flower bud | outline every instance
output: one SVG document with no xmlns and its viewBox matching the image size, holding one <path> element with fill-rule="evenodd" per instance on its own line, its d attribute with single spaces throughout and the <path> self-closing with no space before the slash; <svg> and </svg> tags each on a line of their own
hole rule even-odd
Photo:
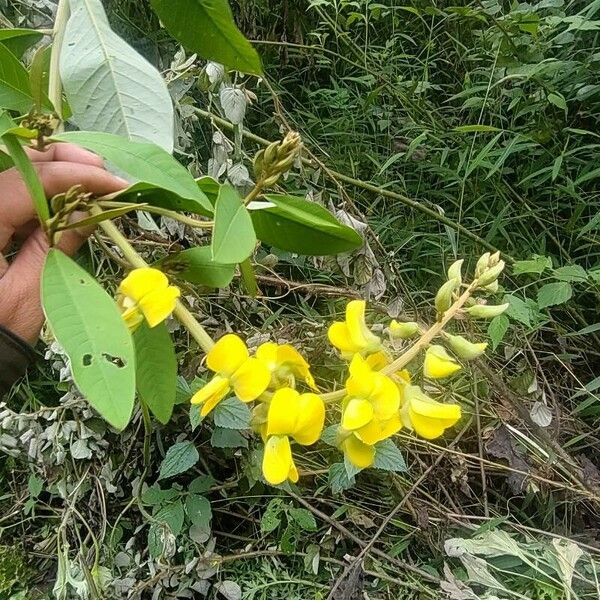
<svg viewBox="0 0 600 600">
<path fill-rule="evenodd" d="M 495 266 L 500 260 L 500 253 L 501 252 L 497 251 L 495 253 L 490 256 L 489 262 L 488 266 L 491 267 Z"/>
<path fill-rule="evenodd" d="M 475 277 L 477 278 L 482 275 L 485 270 L 489 267 L 490 253 L 486 252 L 479 259 L 476 264 L 475 273 Z"/>
<path fill-rule="evenodd" d="M 446 338 L 452 350 L 459 358 L 467 360 L 472 360 L 482 355 L 485 351 L 487 347 L 487 343 L 474 343 L 461 336 L 447 334 Z"/>
<path fill-rule="evenodd" d="M 500 315 L 509 307 L 508 303 L 500 305 L 489 305 L 477 304 L 466 309 L 465 310 L 466 313 L 473 318 L 490 319 Z"/>
<path fill-rule="evenodd" d="M 478 278 L 478 282 L 480 286 L 484 286 L 494 282 L 498 277 L 503 270 L 505 266 L 505 262 L 503 260 L 499 260 L 494 266 L 490 267 Z"/>
<path fill-rule="evenodd" d="M 441 345 L 432 345 L 427 349 L 423 366 L 423 373 L 426 378 L 433 379 L 440 379 L 450 376 L 462 368 L 447 352 Z"/>
<path fill-rule="evenodd" d="M 419 325 L 415 322 L 399 322 L 395 320 L 391 320 L 389 327 L 389 332 L 390 338 L 395 339 L 406 339 L 414 337 L 419 331 Z"/>
<path fill-rule="evenodd" d="M 464 262 L 464 259 L 461 259 L 454 262 L 448 269 L 447 274 L 448 280 L 454 279 L 458 279 L 461 284 L 462 282 L 462 266 Z"/>
<path fill-rule="evenodd" d="M 438 314 L 442 314 L 449 309 L 453 302 L 453 294 L 460 285 L 460 280 L 457 278 L 452 278 L 441 286 L 436 295 L 435 302 L 435 306 Z"/>
<path fill-rule="evenodd" d="M 488 293 L 492 294 L 497 292 L 499 288 L 498 280 L 496 278 L 496 280 L 489 284 L 485 286 L 481 289 Z"/>
</svg>

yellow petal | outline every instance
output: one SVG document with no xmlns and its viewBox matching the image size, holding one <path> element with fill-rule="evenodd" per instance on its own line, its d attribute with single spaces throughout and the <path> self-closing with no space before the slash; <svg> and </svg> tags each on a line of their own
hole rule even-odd
<svg viewBox="0 0 600 600">
<path fill-rule="evenodd" d="M 288 478 L 292 483 L 296 483 L 299 479 L 299 474 L 295 464 L 292 456 L 292 461 L 289 473 L 288 474 Z"/>
<path fill-rule="evenodd" d="M 365 314 L 366 302 L 362 300 L 354 300 L 349 302 L 346 308 L 346 323 L 351 340 L 354 345 L 361 348 L 364 351 L 373 350 L 379 348 L 381 342 L 380 338 L 371 332 L 365 321 Z"/>
<path fill-rule="evenodd" d="M 126 278 L 121 283 L 118 292 L 132 299 L 137 303 L 142 298 L 146 295 L 154 291 L 166 289 L 169 285 L 167 276 L 159 270 L 148 267 L 146 268 L 140 268 L 132 270 Z"/>
<path fill-rule="evenodd" d="M 369 445 L 373 445 L 388 438 L 398 432 L 403 427 L 398 412 L 389 419 L 385 421 L 374 419 L 369 423 L 355 432 L 355 435 L 365 443 Z"/>
<path fill-rule="evenodd" d="M 271 374 L 267 366 L 257 358 L 247 358 L 231 377 L 231 383 L 237 397 L 244 402 L 249 402 L 259 397 L 267 388 L 271 378 Z"/>
<path fill-rule="evenodd" d="M 354 344 L 350 336 L 350 332 L 345 322 L 335 322 L 328 328 L 328 338 L 331 344 L 340 351 L 343 355 L 347 355 L 351 356 L 353 354 L 362 351 L 361 347 Z"/>
<path fill-rule="evenodd" d="M 389 327 L 389 334 L 392 339 L 407 339 L 415 336 L 419 331 L 419 327 L 418 323 L 414 322 L 399 322 L 395 320 L 391 320 Z"/>
<path fill-rule="evenodd" d="M 180 296 L 180 289 L 174 286 L 169 286 L 166 288 L 153 291 L 143 296 L 138 302 L 139 307 L 143 313 L 146 320 L 151 328 L 154 327 L 169 317 L 175 308 L 177 298 Z"/>
<path fill-rule="evenodd" d="M 122 313 L 122 317 L 130 331 L 134 332 L 142 322 L 144 318 L 137 306 L 132 307 L 127 309 Z"/>
<path fill-rule="evenodd" d="M 271 342 L 267 342 L 260 345 L 256 350 L 255 356 L 266 364 L 272 371 L 276 369 L 278 365 L 278 344 Z"/>
<path fill-rule="evenodd" d="M 269 404 L 260 402 L 252 410 L 251 427 L 255 432 L 259 434 L 265 442 L 267 438 L 267 420 L 269 408 Z"/>
<path fill-rule="evenodd" d="M 379 371 L 389 364 L 389 359 L 385 352 L 379 351 L 366 357 L 366 361 L 370 368 L 374 371 Z"/>
<path fill-rule="evenodd" d="M 283 368 L 288 369 L 295 375 L 303 379 L 312 389 L 316 390 L 314 379 L 311 375 L 308 362 L 304 358 L 292 345 L 284 344 L 277 347 L 277 361 Z"/>
<path fill-rule="evenodd" d="M 345 455 L 352 464 L 358 468 L 363 469 L 373 465 L 375 454 L 375 448 L 364 443 L 354 435 L 350 435 L 342 444 L 342 449 Z"/>
<path fill-rule="evenodd" d="M 446 351 L 442 346 L 434 345 L 428 348 L 426 352 L 423 368 L 423 373 L 425 377 L 432 379 L 436 379 L 448 377 L 462 368 Z"/>
<path fill-rule="evenodd" d="M 448 420 L 452 421 L 454 423 L 460 419 L 461 415 L 461 407 L 457 404 L 444 404 L 431 399 L 427 401 L 421 399 L 413 398 L 410 402 L 411 411 L 424 417 Z"/>
<path fill-rule="evenodd" d="M 263 473 L 266 481 L 272 485 L 279 485 L 288 479 L 290 473 L 294 474 L 292 453 L 289 438 L 285 436 L 271 436 L 265 444 L 262 467 Z M 297 478 L 297 471 L 295 475 Z"/>
<path fill-rule="evenodd" d="M 346 382 L 346 389 L 350 397 L 368 398 L 376 386 L 376 373 L 371 369 L 366 360 L 362 358 L 359 354 L 355 354 L 350 364 L 349 369 L 350 377 Z"/>
<path fill-rule="evenodd" d="M 219 339 L 207 355 L 207 367 L 213 371 L 229 377 L 247 360 L 249 355 L 248 350 L 244 342 L 236 334 L 227 334 Z"/>
<path fill-rule="evenodd" d="M 296 428 L 296 425 L 299 414 L 299 402 L 300 394 L 295 390 L 289 387 L 277 390 L 274 394 L 269 407 L 267 419 L 267 435 L 272 436 L 291 435 Z"/>
<path fill-rule="evenodd" d="M 315 443 L 320 437 L 324 426 L 325 416 L 325 406 L 321 397 L 312 393 L 306 393 L 299 396 L 298 416 L 295 429 L 292 434 L 295 441 L 302 445 L 310 445 Z"/>
<path fill-rule="evenodd" d="M 345 430 L 352 431 L 364 426 L 373 418 L 373 408 L 370 402 L 366 400 L 355 398 L 351 398 L 344 407 L 341 425 Z"/>
<path fill-rule="evenodd" d="M 454 425 L 456 421 L 445 419 L 440 419 L 425 417 L 416 413 L 409 408 L 408 413 L 413 428 L 418 435 L 426 439 L 434 439 L 441 436 L 446 429 Z"/>
<path fill-rule="evenodd" d="M 400 406 L 400 391 L 397 385 L 388 377 L 379 373 L 375 373 L 375 386 L 369 397 L 374 409 L 374 414 L 377 419 L 382 420 L 390 419 L 398 410 Z"/>
<path fill-rule="evenodd" d="M 230 389 L 230 383 L 228 379 L 221 377 L 217 375 L 210 381 L 193 395 L 191 399 L 191 404 L 202 404 L 201 415 L 205 416 L 210 413 L 217 404 L 226 396 Z"/>
</svg>

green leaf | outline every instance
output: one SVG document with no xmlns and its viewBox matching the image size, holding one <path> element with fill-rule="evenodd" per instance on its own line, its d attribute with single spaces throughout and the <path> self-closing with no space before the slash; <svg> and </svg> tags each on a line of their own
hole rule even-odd
<svg viewBox="0 0 600 600">
<path fill-rule="evenodd" d="M 553 283 L 548 283 L 540 288 L 537 295 L 537 302 L 540 309 L 561 304 L 567 301 L 572 297 L 573 291 L 571 286 L 566 280 Z"/>
<path fill-rule="evenodd" d="M 579 265 L 569 265 L 561 267 L 554 270 L 553 277 L 561 281 L 572 282 L 583 282 L 587 281 L 588 277 L 588 273 L 584 268 Z"/>
<path fill-rule="evenodd" d="M 196 478 L 189 484 L 188 489 L 189 492 L 195 494 L 201 494 L 209 491 L 215 483 L 215 481 L 213 477 L 209 475 L 203 475 Z"/>
<path fill-rule="evenodd" d="M 203 419 L 200 410 L 201 410 L 201 406 L 193 404 L 190 404 L 189 413 L 189 419 L 192 432 L 194 431 L 199 427 Z"/>
<path fill-rule="evenodd" d="M 178 496 L 179 494 L 178 490 L 171 488 L 164 490 L 159 487 L 158 484 L 154 484 L 146 489 L 142 494 L 141 499 L 144 504 L 152 506 L 158 506 L 172 500 Z"/>
<path fill-rule="evenodd" d="M 165 82 L 158 70 L 111 30 L 101 0 L 70 0 L 71 14 L 66 27 L 64 40 L 60 55 L 60 75 L 72 113 L 73 120 L 81 129 L 118 134 L 132 140 L 141 140 L 153 142 L 168 152 L 173 151 L 174 131 L 174 117 L 172 101 Z"/>
<path fill-rule="evenodd" d="M 177 383 L 177 361 L 171 337 L 164 322 L 150 329 L 145 320 L 134 333 L 134 338 L 136 358 L 136 381 L 137 389 L 141 399 L 160 422 L 166 424 L 170 420 L 175 402 Z"/>
<path fill-rule="evenodd" d="M 506 313 L 510 318 L 519 322 L 529 327 L 531 326 L 531 322 L 532 312 L 530 306 L 525 301 L 518 297 L 513 295 L 506 295 L 503 300 L 503 302 L 508 302 L 509 306 Z"/>
<path fill-rule="evenodd" d="M 336 447 L 337 445 L 338 434 L 339 426 L 336 424 L 332 424 L 334 425 L 327 426 L 323 431 L 321 435 L 321 440 L 325 443 L 330 446 Z"/>
<path fill-rule="evenodd" d="M 235 272 L 235 265 L 218 263 L 213 260 L 211 247 L 204 246 L 187 249 L 181 252 L 172 254 L 159 262 L 161 269 L 182 280 L 209 287 L 222 288 L 227 286 L 233 279 Z"/>
<path fill-rule="evenodd" d="M 57 340 L 68 355 L 75 383 L 85 398 L 111 425 L 120 430 L 125 428 L 130 419 L 134 403 L 135 389 L 135 359 L 132 338 L 114 301 L 92 277 L 76 263 L 58 250 L 50 249 L 44 267 L 41 286 L 43 308 L 49 324 Z"/>
<path fill-rule="evenodd" d="M 279 527 L 281 523 L 281 516 L 284 510 L 283 500 L 280 498 L 273 498 L 268 504 L 261 519 L 261 533 L 266 534 L 270 533 Z"/>
<path fill-rule="evenodd" d="M 532 259 L 528 260 L 518 261 L 513 264 L 513 274 L 517 275 L 520 274 L 526 274 L 531 273 L 540 274 L 548 268 L 552 268 L 552 259 L 548 257 L 535 255 Z"/>
<path fill-rule="evenodd" d="M 215 222 L 211 246 L 212 252 L 212 257 L 215 262 L 226 264 L 236 264 L 242 262 L 252 254 L 256 243 L 256 237 L 249 213 L 233 187 L 229 185 L 222 185 L 216 203 L 214 218 Z"/>
<path fill-rule="evenodd" d="M 148 540 L 147 542 L 150 555 L 153 559 L 159 559 L 164 552 L 164 526 L 157 523 L 152 523 L 149 528 L 148 533 Z"/>
<path fill-rule="evenodd" d="M 492 319 L 488 326 L 488 334 L 491 340 L 493 349 L 495 350 L 503 339 L 509 328 L 510 322 L 506 315 L 502 314 Z"/>
<path fill-rule="evenodd" d="M 236 397 L 230 397 L 218 403 L 213 412 L 214 423 L 218 427 L 237 430 L 246 429 L 250 427 L 251 414 L 250 410 L 246 404 L 242 402 Z"/>
<path fill-rule="evenodd" d="M 20 28 L 12 28 L 10 29 L 4 29 L 0 30 L 0 43 L 12 52 L 16 57 L 20 57 L 29 47 L 35 44 L 42 39 L 43 34 L 36 30 Z"/>
<path fill-rule="evenodd" d="M 169 448 L 161 465 L 158 479 L 160 480 L 175 476 L 188 470 L 194 466 L 199 461 L 199 453 L 192 441 L 184 441 L 175 444 Z"/>
<path fill-rule="evenodd" d="M 554 105 L 560 109 L 565 111 L 567 110 L 567 106 L 565 98 L 561 94 L 557 93 L 550 93 L 547 97 L 548 102 Z"/>
<path fill-rule="evenodd" d="M 12 110 L 22 113 L 27 113 L 34 105 L 28 72 L 15 55 L 4 45 L 0 43 L 0 108 Z"/>
<path fill-rule="evenodd" d="M 349 478 L 344 462 L 341 463 L 335 463 L 330 466 L 328 477 L 329 484 L 333 493 L 337 494 L 352 487 L 355 483 L 355 478 Z"/>
<path fill-rule="evenodd" d="M 288 516 L 302 529 L 306 531 L 317 531 L 317 524 L 315 519 L 312 513 L 308 510 L 304 508 L 289 508 L 287 512 Z"/>
<path fill-rule="evenodd" d="M 28 484 L 28 490 L 31 497 L 37 498 L 42 491 L 44 486 L 44 481 L 33 473 L 29 475 Z"/>
<path fill-rule="evenodd" d="M 461 133 L 475 133 L 479 132 L 483 133 L 492 132 L 499 132 L 503 131 L 503 130 L 493 126 L 483 125 L 466 125 L 462 126 L 458 126 L 454 128 L 454 131 Z"/>
<path fill-rule="evenodd" d="M 177 536 L 182 531 L 184 520 L 184 509 L 182 501 L 178 500 L 163 507 L 153 515 L 158 522 L 168 525 L 173 535 Z"/>
<path fill-rule="evenodd" d="M 326 209 L 314 202 L 310 202 L 302 198 L 290 196 L 266 195 L 268 202 L 262 203 L 264 207 L 250 210 L 257 237 L 262 241 L 281 249 L 305 255 L 332 255 L 353 250 L 363 245 L 363 239 L 354 229 L 342 224 Z M 260 207 L 261 203 L 255 202 L 252 207 Z"/>
<path fill-rule="evenodd" d="M 407 471 L 407 467 L 405 461 L 401 452 L 396 445 L 391 439 L 387 439 L 375 445 L 375 456 L 373 466 L 378 469 L 393 472 L 403 472 Z"/>
<path fill-rule="evenodd" d="M 169 33 L 190 50 L 207 59 L 215 61 L 241 72 L 262 75 L 261 63 L 257 53 L 236 26 L 227 0 L 151 0 L 152 6 Z"/>
<path fill-rule="evenodd" d="M 212 517 L 212 510 L 209 500 L 202 496 L 194 494 L 189 494 L 186 499 L 186 510 L 188 517 L 193 525 L 195 525 L 204 529 L 208 528 Z"/>
<path fill-rule="evenodd" d="M 140 188 L 148 190 L 148 186 L 156 187 L 169 191 L 183 199 L 193 201 L 194 205 L 199 205 L 206 211 L 212 211 L 212 207 L 204 194 L 199 188 L 191 174 L 167 152 L 154 144 L 130 141 L 120 136 L 107 133 L 91 132 L 69 132 L 53 136 L 53 140 L 71 142 L 94 152 L 109 161 L 121 171 L 136 180 L 143 182 Z M 136 197 L 136 202 L 150 202 L 142 195 Z M 180 210 L 191 210 L 187 207 L 179 207 Z"/>
<path fill-rule="evenodd" d="M 248 441 L 238 430 L 216 427 L 215 428 L 211 436 L 211 445 L 216 448 L 248 448 Z"/>
</svg>

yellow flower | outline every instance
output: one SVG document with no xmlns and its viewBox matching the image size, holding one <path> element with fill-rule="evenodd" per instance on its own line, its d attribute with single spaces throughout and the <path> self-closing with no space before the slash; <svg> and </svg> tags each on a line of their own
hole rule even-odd
<svg viewBox="0 0 600 600">
<path fill-rule="evenodd" d="M 265 479 L 272 485 L 278 485 L 289 479 L 293 482 L 298 481 L 298 472 L 295 466 L 291 450 L 290 437 L 302 445 L 312 445 L 319 439 L 324 425 L 325 413 L 325 406 L 320 396 L 312 393 L 301 394 L 291 388 L 287 387 L 275 391 L 268 410 L 265 435 L 266 439 L 262 468 Z"/>
<path fill-rule="evenodd" d="M 448 377 L 462 368 L 446 351 L 441 345 L 432 345 L 427 349 L 423 367 L 423 373 L 425 377 L 432 379 L 436 379 Z"/>
<path fill-rule="evenodd" d="M 401 411 L 402 423 L 425 439 L 433 439 L 441 436 L 446 429 L 456 424 L 461 417 L 461 407 L 457 404 L 444 404 L 429 398 L 418 386 L 406 385 L 404 392 L 404 402 Z"/>
<path fill-rule="evenodd" d="M 296 376 L 303 379 L 308 386 L 317 391 L 314 379 L 311 375 L 309 365 L 306 361 L 294 347 L 288 344 L 281 345 L 271 342 L 267 342 L 258 347 L 256 353 L 256 357 L 264 363 L 268 367 L 271 372 L 271 385 L 277 388 L 294 385 Z"/>
<path fill-rule="evenodd" d="M 400 403 L 400 392 L 395 383 L 388 377 L 378 372 L 372 370 L 368 363 L 357 353 L 352 360 L 349 368 L 350 376 L 346 383 L 347 398 L 343 402 L 341 427 L 345 430 L 353 433 L 365 444 L 372 445 L 394 434 L 401 428 L 402 424 L 398 414 Z"/>
<path fill-rule="evenodd" d="M 250 357 L 245 343 L 235 334 L 227 334 L 220 339 L 207 354 L 207 367 L 217 374 L 191 398 L 191 403 L 202 405 L 200 413 L 203 417 L 209 414 L 220 401 L 232 390 L 239 399 L 244 402 L 249 402 L 259 397 L 268 387 L 270 380 L 270 372 L 267 366 L 259 359 Z"/>
<path fill-rule="evenodd" d="M 339 350 L 345 358 L 349 358 L 357 353 L 364 355 L 376 352 L 381 348 L 381 341 L 379 337 L 372 333 L 365 323 L 365 311 L 366 305 L 365 301 L 359 300 L 353 300 L 348 303 L 346 309 L 346 318 L 344 322 L 334 322 L 330 327 L 328 331 L 328 336 L 331 344 Z"/>
<path fill-rule="evenodd" d="M 375 446 L 364 443 L 356 434 L 352 433 L 341 442 L 341 448 L 346 458 L 356 467 L 360 469 L 367 468 L 373 464 L 375 456 Z"/>
<path fill-rule="evenodd" d="M 135 269 L 122 281 L 118 289 L 117 301 L 122 313 L 123 318 L 130 329 L 135 330 L 145 318 L 150 328 L 154 327 L 166 319 L 174 310 L 177 298 L 181 295 L 178 287 L 170 285 L 167 276 L 159 270 L 148 267 Z"/>
</svg>

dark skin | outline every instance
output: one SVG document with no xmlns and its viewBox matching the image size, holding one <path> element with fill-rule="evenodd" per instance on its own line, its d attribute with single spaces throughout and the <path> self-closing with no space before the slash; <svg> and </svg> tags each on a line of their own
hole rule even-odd
<svg viewBox="0 0 600 600">
<path fill-rule="evenodd" d="M 46 237 L 40 226 L 31 198 L 19 173 L 13 168 L 0 173 L 0 324 L 28 342 L 33 343 L 37 340 L 44 320 L 40 299 L 40 276 L 49 247 Z M 103 195 L 115 192 L 127 186 L 127 182 L 111 174 L 103 168 L 102 160 L 97 156 L 72 144 L 54 144 L 43 153 L 32 150 L 28 151 L 37 171 L 48 198 L 67 191 L 75 185 L 81 185 L 86 191 L 96 195 Z M 93 231 L 89 228 L 64 231 L 56 247 L 69 255 L 74 255 Z M 4 256 L 10 251 L 11 255 L 10 261 Z M 16 253 L 10 250 L 16 248 Z"/>
</svg>

